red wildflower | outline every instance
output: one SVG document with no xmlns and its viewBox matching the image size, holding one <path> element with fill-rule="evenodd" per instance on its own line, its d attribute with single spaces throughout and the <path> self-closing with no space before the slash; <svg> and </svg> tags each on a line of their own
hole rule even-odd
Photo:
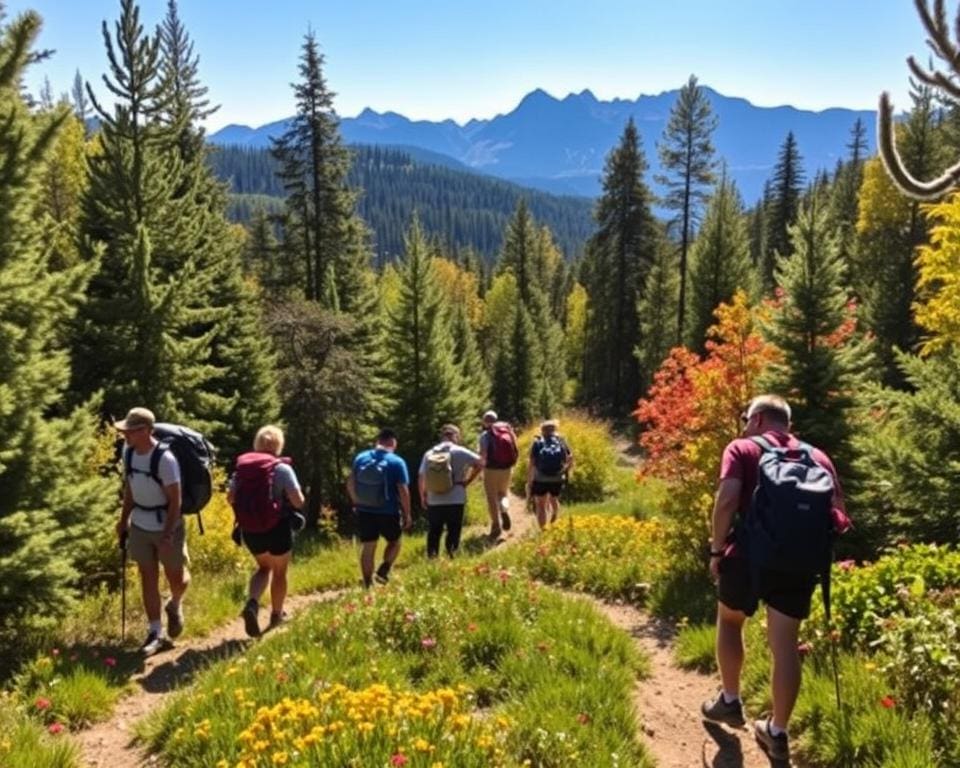
<svg viewBox="0 0 960 768">
<path fill-rule="evenodd" d="M 38 697 L 35 702 L 35 705 L 38 710 L 43 711 L 47 710 L 52 706 L 52 702 L 48 699 L 43 697 Z"/>
<path fill-rule="evenodd" d="M 55 735 L 61 733 L 63 729 L 63 725 L 58 722 L 54 722 L 48 726 L 48 730 L 50 734 Z"/>
<path fill-rule="evenodd" d="M 592 720 L 588 714 L 582 712 L 577 715 L 577 722 L 583 725 L 589 724 Z"/>
<path fill-rule="evenodd" d="M 469 632 L 473 632 L 477 631 L 478 627 L 477 626 L 474 622 L 470 622 L 467 626 L 467 631 Z"/>
<path fill-rule="evenodd" d="M 111 667 L 111 668 L 116 666 L 117 662 L 116 658 L 112 657 L 104 657 L 104 663 L 107 667 Z"/>
<path fill-rule="evenodd" d="M 436 638 L 428 637 L 424 637 L 421 641 L 421 646 L 425 649 L 430 649 L 434 648 L 437 644 Z"/>
<path fill-rule="evenodd" d="M 403 753 L 397 753 L 390 757 L 390 762 L 391 766 L 404 766 L 410 761 Z"/>
<path fill-rule="evenodd" d="M 881 706 L 887 709 L 893 708 L 896 703 L 893 697 L 889 695 L 883 697 L 880 701 Z"/>
<path fill-rule="evenodd" d="M 856 562 L 851 559 L 839 561 L 836 566 L 841 570 L 847 571 L 851 570 L 856 567 Z"/>
<path fill-rule="evenodd" d="M 807 655 L 812 652 L 813 648 L 812 644 L 808 642 L 800 642 L 797 647 L 798 654 L 802 657 Z"/>
</svg>

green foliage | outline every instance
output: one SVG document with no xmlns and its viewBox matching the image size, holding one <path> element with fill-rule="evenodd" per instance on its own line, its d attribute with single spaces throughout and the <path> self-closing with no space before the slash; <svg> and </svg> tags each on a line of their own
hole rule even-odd
<svg viewBox="0 0 960 768">
<path fill-rule="evenodd" d="M 584 400 L 597 406 L 602 413 L 620 415 L 633 408 L 640 393 L 640 368 L 634 352 L 640 340 L 637 310 L 649 268 L 655 257 L 660 233 L 650 209 L 651 195 L 642 179 L 647 166 L 636 127 L 632 119 L 627 123 L 619 144 L 607 157 L 603 179 L 603 192 L 596 206 L 597 232 L 590 240 L 581 267 L 581 281 L 589 294 L 586 352 L 582 393 Z"/>
<path fill-rule="evenodd" d="M 645 280 L 643 294 L 639 301 L 637 310 L 640 326 L 640 345 L 634 350 L 641 367 L 641 391 L 646 392 L 652 382 L 654 373 L 666 358 L 676 341 L 678 271 L 676 254 L 671 244 L 662 241 L 655 252 L 654 260 Z"/>
<path fill-rule="evenodd" d="M 825 208 L 814 198 L 791 228 L 792 255 L 780 262 L 776 277 L 783 293 L 773 307 L 770 318 L 763 326 L 764 337 L 781 351 L 782 357 L 764 374 L 764 388 L 783 395 L 791 405 L 794 429 L 802 438 L 827 451 L 838 464 L 842 474 L 852 459 L 850 441 L 853 430 L 853 413 L 855 397 L 871 372 L 874 361 L 869 344 L 857 335 L 855 307 L 850 306 L 844 284 L 844 267 L 838 256 L 835 237 L 828 229 Z"/>
<path fill-rule="evenodd" d="M 272 707 L 285 699 L 324 701 L 336 706 L 373 684 L 381 685 L 381 699 L 395 691 L 445 696 L 464 717 L 461 728 L 478 728 L 472 706 L 483 707 L 485 721 L 497 723 L 497 735 L 490 734 L 488 758 L 476 763 L 476 742 L 462 746 L 463 765 L 499 764 L 516 767 L 527 757 L 542 765 L 562 765 L 576 759 L 597 766 L 647 765 L 636 734 L 628 695 L 640 664 L 629 638 L 613 631 L 590 605 L 561 599 L 511 571 L 483 565 L 461 566 L 446 565 L 422 569 L 390 588 L 361 596 L 352 594 L 332 605 L 320 606 L 292 623 L 286 632 L 261 642 L 257 658 L 217 663 L 199 677 L 195 691 L 177 697 L 141 729 L 150 747 L 167 760 L 186 767 L 214 764 L 219 758 L 234 762 L 248 741 L 237 736 L 252 723 L 259 707 Z M 364 714 L 373 722 L 376 738 L 362 739 L 356 722 L 346 717 L 340 738 L 346 752 L 371 764 L 383 763 L 400 750 L 417 753 L 403 732 L 380 735 L 377 711 L 364 708 Z M 457 741 L 454 722 L 446 719 L 428 738 L 436 746 L 433 761 L 444 755 L 444 743 Z M 277 733 L 267 738 L 271 754 L 285 737 Z M 391 718 L 406 723 L 403 706 Z M 499 757 L 493 761 L 493 747 L 500 747 Z"/>
<path fill-rule="evenodd" d="M 764 206 L 767 219 L 765 223 L 765 250 L 762 255 L 760 280 L 765 293 L 771 293 L 775 285 L 775 273 L 780 260 L 792 255 L 795 244 L 789 230 L 796 220 L 799 210 L 804 177 L 802 161 L 792 130 L 787 135 L 781 148 L 770 185 L 770 197 Z"/>
<path fill-rule="evenodd" d="M 711 673 L 717 671 L 716 652 L 716 627 L 712 624 L 684 624 L 679 630 L 674 642 L 674 659 L 678 666 L 684 669 L 691 669 L 704 673 Z"/>
<path fill-rule="evenodd" d="M 661 163 L 668 175 L 659 175 L 656 180 L 667 187 L 667 193 L 661 202 L 667 208 L 678 212 L 668 225 L 679 226 L 680 253 L 679 258 L 679 292 L 676 330 L 678 344 L 686 326 L 688 257 L 695 227 L 707 198 L 706 187 L 713 182 L 715 164 L 712 134 L 717 125 L 717 118 L 713 115 L 709 99 L 698 84 L 696 76 L 691 75 L 687 83 L 681 88 L 664 130 L 664 140 L 658 147 Z"/>
<path fill-rule="evenodd" d="M 31 633 L 47 629 L 69 610 L 77 588 L 78 568 L 89 551 L 85 544 L 100 527 L 108 525 L 109 483 L 88 467 L 96 448 L 96 425 L 89 408 L 67 409 L 63 403 L 70 376 L 70 360 L 62 334 L 73 318 L 91 272 L 89 264 L 62 265 L 43 241 L 41 183 L 49 154 L 69 113 L 63 108 L 32 115 L 19 92 L 41 24 L 38 15 L 26 12 L 9 23 L 0 18 L 0 139 L 0 403 L 0 655 L 2 668 L 16 661 L 15 651 Z"/>
<path fill-rule="evenodd" d="M 508 222 L 522 197 L 534 218 L 549 227 L 563 253 L 570 259 L 580 254 L 592 228 L 590 199 L 554 195 L 475 173 L 461 167 L 443 167 L 444 157 L 413 148 L 354 145 L 350 147 L 351 164 L 346 180 L 351 188 L 364 190 L 357 203 L 357 211 L 374 234 L 373 246 L 378 264 L 386 265 L 403 252 L 404 236 L 415 211 L 420 218 L 425 231 L 452 252 L 471 248 L 489 263 L 502 251 Z M 275 175 L 276 163 L 265 148 L 214 147 L 209 160 L 218 178 L 229 183 L 232 194 L 231 215 L 235 221 L 248 222 L 258 203 L 266 207 L 280 204 L 284 191 L 282 180 Z"/>
<path fill-rule="evenodd" d="M 616 452 L 610 440 L 609 427 L 606 423 L 571 413 L 562 420 L 559 431 L 573 452 L 575 462 L 563 492 L 563 500 L 571 502 L 592 502 L 603 501 L 615 488 Z M 521 496 L 525 485 L 530 453 L 534 438 L 539 434 L 539 427 L 531 427 L 518 434 L 519 457 L 512 476 L 513 491 Z"/>
<path fill-rule="evenodd" d="M 736 290 L 743 289 L 749 293 L 752 281 L 747 227 L 739 194 L 734 183 L 724 174 L 715 190 L 691 253 L 690 278 L 691 295 L 689 321 L 685 331 L 688 347 L 699 351 L 703 351 L 708 328 L 714 323 L 714 312 L 716 307 L 731 300 Z"/>
<path fill-rule="evenodd" d="M 955 543 L 960 539 L 955 510 L 960 484 L 957 469 L 960 464 L 960 351 L 950 349 L 927 358 L 899 355 L 899 363 L 912 391 L 900 391 L 873 388 L 863 393 L 863 399 L 870 408 L 872 427 L 853 438 L 858 457 L 856 467 L 861 478 L 856 487 L 858 545 L 869 552 L 901 540 Z"/>
</svg>

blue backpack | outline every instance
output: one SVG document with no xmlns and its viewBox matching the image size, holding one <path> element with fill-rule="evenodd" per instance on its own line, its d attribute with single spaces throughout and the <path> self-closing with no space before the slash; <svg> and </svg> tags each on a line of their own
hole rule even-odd
<svg viewBox="0 0 960 768">
<path fill-rule="evenodd" d="M 742 544 L 755 579 L 764 568 L 818 579 L 822 585 L 825 607 L 829 617 L 829 581 L 835 535 L 832 511 L 835 483 L 829 471 L 814 460 L 812 447 L 805 443 L 789 448 L 772 445 L 763 438 L 756 436 L 751 438 L 763 451 L 759 462 L 757 484 L 749 511 L 741 524 L 741 534 L 736 540 Z"/>
<path fill-rule="evenodd" d="M 385 506 L 389 497 L 387 477 L 387 462 L 385 454 L 378 456 L 375 451 L 370 451 L 355 470 L 355 492 L 357 499 L 357 506 L 376 509 Z"/>
<path fill-rule="evenodd" d="M 544 476 L 558 476 L 562 474 L 567 455 L 567 450 L 561 439 L 555 435 L 544 438 L 539 438 L 535 444 L 534 451 L 534 465 Z"/>
</svg>

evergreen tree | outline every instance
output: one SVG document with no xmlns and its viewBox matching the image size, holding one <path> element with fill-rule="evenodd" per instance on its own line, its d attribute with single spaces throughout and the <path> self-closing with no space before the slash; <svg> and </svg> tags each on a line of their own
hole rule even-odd
<svg viewBox="0 0 960 768">
<path fill-rule="evenodd" d="M 65 412 L 62 402 L 69 383 L 70 359 L 62 339 L 62 328 L 73 317 L 94 264 L 78 264 L 57 268 L 43 242 L 43 224 L 37 216 L 45 164 L 69 114 L 65 107 L 33 116 L 19 91 L 40 29 L 40 16 L 28 11 L 7 24 L 0 13 L 0 179 L 0 417 L 0 648 L 4 667 L 14 660 L 14 649 L 23 649 L 30 631 L 65 614 L 71 607 L 79 566 L 102 541 L 95 534 L 110 530 L 111 481 L 85 469 L 94 460 L 95 420 L 88 407 Z"/>
<path fill-rule="evenodd" d="M 855 317 L 848 305 L 848 297 L 843 285 L 843 269 L 824 206 L 815 198 L 799 215 L 797 223 L 790 228 L 793 254 L 781 262 L 776 275 L 783 294 L 763 328 L 765 337 L 782 351 L 782 360 L 769 369 L 764 386 L 769 390 L 783 394 L 791 404 L 793 421 L 799 435 L 830 453 L 843 468 L 851 463 L 851 416 L 856 394 L 871 371 L 872 357 L 869 347 L 857 334 Z"/>
<path fill-rule="evenodd" d="M 446 421 L 460 425 L 475 416 L 464 390 L 464 383 L 454 355 L 454 345 L 447 310 L 436 279 L 435 268 L 419 223 L 415 217 L 408 234 L 406 251 L 399 265 L 400 291 L 398 304 L 389 311 L 387 330 L 388 369 L 398 373 L 388 380 L 388 395 L 392 406 L 388 412 L 388 420 L 399 433 L 401 454 L 412 468 L 419 466 L 420 454 L 435 441 L 438 428 Z"/>
<path fill-rule="evenodd" d="M 676 337 L 676 329 L 679 274 L 677 268 L 678 254 L 668 242 L 663 242 L 656 251 L 654 261 L 646 277 L 643 294 L 638 304 L 641 343 L 635 349 L 635 354 L 640 364 L 641 374 L 641 394 L 646 393 L 656 372 L 667 357 Z"/>
<path fill-rule="evenodd" d="M 467 413 L 481 413 L 488 406 L 490 395 L 490 381 L 466 307 L 462 302 L 452 306 L 451 330 L 453 337 L 453 353 L 464 384 L 464 392 L 467 397 Z"/>
<path fill-rule="evenodd" d="M 335 94 L 329 89 L 323 74 L 324 57 L 319 51 L 315 35 L 311 32 L 305 36 L 299 68 L 301 80 L 293 86 L 298 109 L 286 132 L 274 142 L 272 153 L 280 166 L 280 173 L 287 195 L 287 205 L 291 223 L 298 230 L 296 239 L 285 243 L 286 258 L 300 258 L 303 264 L 304 294 L 308 300 L 324 302 L 332 295 L 325 283 L 340 254 L 356 244 L 350 241 L 357 233 L 352 221 L 355 197 L 345 186 L 350 156 L 341 141 L 333 100 Z M 339 284 L 336 293 L 341 293 Z"/>
<path fill-rule="evenodd" d="M 521 198 L 518 202 L 514 215 L 508 225 L 502 255 L 499 262 L 500 271 L 510 270 L 516 278 L 521 300 L 526 306 L 530 307 L 532 291 L 543 289 L 543 284 L 538 281 L 542 276 L 542 265 L 538 264 L 538 233 L 527 208 L 525 200 Z"/>
<path fill-rule="evenodd" d="M 750 286 L 749 237 L 740 197 L 735 185 L 724 173 L 711 200 L 703 226 L 693 248 L 691 270 L 691 309 L 688 328 L 686 332 L 687 346 L 703 352 L 707 329 L 714 324 L 714 311 L 720 303 L 729 302 L 737 288 L 748 290 Z"/>
<path fill-rule="evenodd" d="M 564 354 L 566 362 L 567 376 L 572 399 L 576 400 L 580 399 L 579 387 L 583 377 L 583 367 L 586 354 L 586 331 L 588 296 L 583 286 L 578 282 L 574 282 L 566 298 L 566 303 L 564 333 Z"/>
<path fill-rule="evenodd" d="M 540 409 L 544 395 L 545 382 L 542 373 L 543 360 L 540 347 L 535 336 L 534 325 L 527 308 L 521 304 L 514 313 L 513 322 L 507 354 L 509 369 L 507 376 L 508 388 L 506 401 L 496 403 L 501 415 L 515 423 L 526 424 L 542 413 Z"/>
<path fill-rule="evenodd" d="M 865 130 L 862 120 L 858 118 L 851 130 L 851 139 L 847 147 L 850 153 L 847 162 L 839 164 L 831 190 L 830 207 L 830 216 L 831 222 L 838 232 L 838 248 L 843 263 L 852 269 L 855 263 L 856 233 L 860 189 L 863 182 L 863 170 L 867 148 Z M 851 284 L 855 284 L 853 273 L 851 271 Z"/>
<path fill-rule="evenodd" d="M 74 113 L 86 132 L 86 124 L 88 119 L 91 115 L 91 109 L 89 101 L 86 94 L 84 82 L 79 70 L 76 70 L 71 93 L 71 99 Z"/>
<path fill-rule="evenodd" d="M 788 228 L 796 221 L 804 180 L 802 162 L 792 130 L 787 136 L 781 148 L 772 178 L 771 195 L 768 211 L 767 240 L 761 272 L 762 289 L 768 294 L 773 288 L 775 280 L 774 275 L 779 259 L 785 258 L 792 253 L 792 243 Z"/>
<path fill-rule="evenodd" d="M 670 224 L 679 228 L 679 291 L 677 329 L 679 344 L 685 327 L 687 285 L 688 255 L 701 210 L 708 197 L 707 187 L 714 182 L 714 149 L 711 136 L 717 125 L 709 100 L 693 74 L 681 89 L 664 131 L 663 142 L 657 146 L 661 163 L 667 174 L 657 176 L 656 180 L 667 187 L 667 193 L 663 200 L 664 207 L 678 212 Z"/>
<path fill-rule="evenodd" d="M 769 180 L 765 183 L 762 197 L 748 214 L 748 224 L 750 236 L 750 260 L 755 272 L 759 275 L 766 258 L 768 238 L 768 229 L 770 205 L 772 197 L 772 190 L 771 183 Z"/>
<path fill-rule="evenodd" d="M 587 360 L 584 366 L 583 397 L 607 414 L 621 414 L 633 408 L 640 391 L 640 370 L 634 351 L 640 341 L 637 305 L 650 265 L 654 258 L 658 234 L 650 208 L 650 194 L 642 179 L 646 166 L 636 127 L 632 119 L 628 123 L 619 144 L 607 157 L 603 182 L 603 193 L 597 204 L 596 215 L 598 230 L 589 242 L 581 270 L 581 279 L 590 297 L 590 311 L 587 327 Z"/>
<path fill-rule="evenodd" d="M 80 258 L 77 243 L 82 199 L 87 183 L 87 151 L 84 126 L 78 118 L 71 114 L 65 118 L 44 167 L 38 215 L 44 219 L 43 232 L 45 246 L 51 250 L 51 264 L 57 268 L 64 268 L 76 264 Z"/>
</svg>

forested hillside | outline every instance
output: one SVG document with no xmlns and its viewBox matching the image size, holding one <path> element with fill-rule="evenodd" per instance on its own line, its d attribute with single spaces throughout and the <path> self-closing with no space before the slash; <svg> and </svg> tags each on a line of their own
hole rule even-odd
<svg viewBox="0 0 960 768">
<path fill-rule="evenodd" d="M 558 246 L 568 259 L 581 254 L 592 227 L 592 201 L 584 198 L 555 196 L 482 175 L 417 159 L 416 155 L 432 160 L 430 152 L 379 147 L 350 146 L 351 162 L 347 183 L 361 191 L 356 208 L 373 233 L 373 248 L 380 263 L 396 259 L 403 250 L 403 237 L 414 211 L 418 213 L 425 233 L 438 239 L 451 251 L 474 250 L 490 261 L 502 248 L 505 227 L 519 200 L 524 198 L 533 216 L 551 230 Z M 215 147 L 210 153 L 210 162 L 217 176 L 230 184 L 232 194 L 230 210 L 236 221 L 248 222 L 255 208 L 261 206 L 274 213 L 280 203 L 251 195 L 283 197 L 283 181 L 276 175 L 277 165 L 268 150 L 242 147 Z"/>
</svg>

